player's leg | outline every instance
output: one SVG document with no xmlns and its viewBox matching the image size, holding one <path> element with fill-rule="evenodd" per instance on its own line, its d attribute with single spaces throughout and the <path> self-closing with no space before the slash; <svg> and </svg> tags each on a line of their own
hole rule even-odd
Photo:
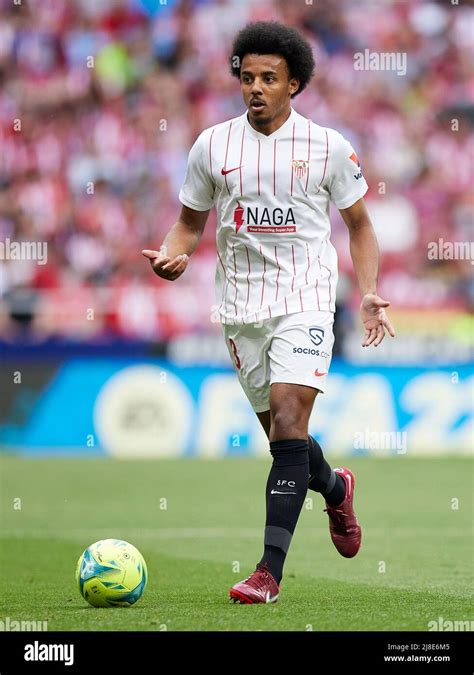
<svg viewBox="0 0 474 675">
<path fill-rule="evenodd" d="M 266 566 L 278 585 L 282 576 L 284 563 L 306 494 L 308 488 L 309 468 L 308 445 L 308 422 L 316 395 L 316 389 L 296 384 L 276 383 L 271 385 L 270 398 L 271 421 L 270 436 L 270 449 L 273 459 L 266 486 L 266 517 L 264 541 L 264 551 L 259 565 Z"/>
<path fill-rule="evenodd" d="M 331 467 L 325 458 L 322 450 L 317 440 L 308 434 L 310 471 L 308 488 L 321 494 L 324 498 L 327 504 L 331 506 L 337 506 L 343 501 L 346 491 L 346 485 L 344 479 L 334 470 Z"/>
<path fill-rule="evenodd" d="M 317 377 L 318 387 L 323 387 L 329 364 L 328 355 L 323 349 L 322 357 L 326 359 L 326 372 L 318 367 L 309 375 L 300 368 L 295 368 L 294 359 L 288 357 L 288 342 L 291 347 L 295 337 L 291 335 L 292 329 L 297 326 L 299 340 L 307 329 L 299 315 L 284 318 L 265 323 L 263 329 L 259 327 L 256 333 L 252 327 L 241 328 L 237 333 L 234 328 L 226 328 L 225 332 L 229 350 L 234 359 L 241 384 L 270 440 L 274 460 L 267 483 L 267 527 L 265 537 L 264 555 L 255 572 L 243 581 L 234 585 L 230 591 L 230 597 L 235 601 L 246 603 L 275 602 L 278 598 L 280 581 L 284 562 L 305 496 L 309 480 L 309 456 L 308 421 L 317 392 L 312 376 Z M 292 385 L 292 405 L 288 406 L 289 398 L 286 391 L 282 397 L 279 393 L 280 387 L 271 387 L 275 392 L 273 407 L 271 401 L 269 369 L 272 377 L 283 379 L 283 383 Z M 275 481 L 289 481 L 289 488 L 293 488 L 298 477 L 298 489 L 287 489 L 291 495 L 270 486 Z M 332 348 L 332 331 L 325 329 L 317 328 L 316 337 L 327 335 L 324 349 Z M 283 492 L 284 499 L 290 500 L 286 505 L 268 502 L 268 492 L 271 497 Z M 271 353 L 279 325 L 282 329 L 279 344 L 283 349 L 283 359 L 277 348 Z M 315 473 L 324 468 L 313 445 Z M 281 470 L 294 476 L 289 478 L 277 478 Z M 284 505 L 279 514 L 274 507 Z M 306 323 L 312 318 L 305 315 Z"/>
<path fill-rule="evenodd" d="M 355 483 L 355 475 L 346 467 L 339 467 L 333 470 L 325 459 L 317 441 L 309 435 L 310 459 L 310 478 L 308 487 L 313 490 L 322 494 L 326 503 L 326 509 L 329 519 L 329 527 L 332 541 L 341 555 L 349 558 L 355 556 L 360 548 L 361 540 L 361 530 L 353 508 L 353 499 Z"/>
<path fill-rule="evenodd" d="M 270 437 L 270 448 L 273 460 L 266 486 L 266 517 L 263 555 L 254 572 L 246 579 L 234 585 L 230 591 L 230 597 L 235 601 L 249 604 L 275 602 L 279 595 L 279 587 L 285 559 L 308 488 L 309 466 L 307 428 L 316 391 L 308 387 L 296 385 L 279 384 L 271 386 L 269 399 L 270 411 L 256 411 L 262 426 Z"/>
<path fill-rule="evenodd" d="M 327 312 L 309 312 L 284 317 L 274 332 L 269 353 L 272 392 L 276 383 L 284 383 L 305 385 L 313 391 L 324 392 L 331 358 L 334 339 L 332 331 L 333 315 Z M 353 499 L 355 480 L 354 474 L 345 467 L 339 467 L 333 470 L 325 459 L 318 443 L 308 435 L 308 451 L 310 470 L 309 488 L 321 492 L 326 501 L 326 511 L 329 517 L 329 527 L 332 540 L 338 551 L 345 557 L 353 557 L 358 552 L 361 541 L 361 530 L 353 509 Z M 270 441 L 275 434 L 276 410 L 271 406 L 271 424 Z M 281 413 L 286 424 L 290 423 L 293 415 L 291 410 L 287 413 L 283 402 Z"/>
<path fill-rule="evenodd" d="M 258 413 L 256 413 L 259 420 L 264 430 L 267 437 L 269 439 L 271 424 L 271 414 L 270 410 L 266 410 L 266 411 Z"/>
<path fill-rule="evenodd" d="M 260 415 L 266 416 L 266 410 L 269 416 L 269 397 L 270 385 L 269 381 L 270 375 L 269 369 L 268 352 L 271 336 L 269 321 L 260 326 L 252 324 L 228 325 L 223 326 L 224 338 L 240 384 L 253 409 L 260 420 Z"/>
<path fill-rule="evenodd" d="M 309 479 L 308 488 L 313 491 L 320 493 L 324 498 L 328 506 L 335 506 L 340 505 L 345 496 L 346 490 L 346 484 L 342 476 L 333 470 L 326 460 L 320 445 L 316 439 L 308 434 L 309 470 Z M 267 410 L 256 414 L 268 438 L 270 438 L 271 420 L 272 422 L 271 411 Z"/>
<path fill-rule="evenodd" d="M 225 339 L 241 385 L 246 395 L 263 426 L 268 436 L 271 422 L 270 411 L 270 377 L 268 353 L 274 321 L 265 322 L 263 326 L 246 325 L 240 326 L 224 326 L 224 333 Z M 246 579 L 235 584 L 230 590 L 229 595 L 233 601 L 247 604 L 266 603 L 276 602 L 279 595 L 279 586 L 265 565 L 257 565 L 256 570 Z"/>
</svg>

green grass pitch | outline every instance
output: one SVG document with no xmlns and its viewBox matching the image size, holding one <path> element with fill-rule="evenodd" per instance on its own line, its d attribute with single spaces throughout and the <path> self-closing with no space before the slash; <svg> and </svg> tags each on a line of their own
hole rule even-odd
<svg viewBox="0 0 474 675">
<path fill-rule="evenodd" d="M 317 630 L 427 630 L 430 620 L 473 620 L 469 590 L 472 586 L 472 464 L 466 458 L 353 458 L 345 461 L 356 473 L 355 507 L 363 529 L 363 544 L 357 557 L 349 561 L 338 555 L 330 540 L 323 500 L 317 493 L 308 492 L 313 508 L 303 508 L 286 565 L 280 600 L 276 605 L 244 606 L 230 604 L 227 594 L 229 586 L 250 574 L 261 554 L 264 517 L 264 490 L 269 462 L 256 459 L 137 461 L 60 459 L 34 460 L 1 456 L 0 573 L 1 620 L 48 621 L 48 630 Z M 74 579 L 76 562 L 85 547 L 97 540 L 111 537 L 124 538 L 140 549 L 148 564 L 149 582 L 143 598 L 132 608 L 96 609 L 88 606 L 77 590 Z"/>
</svg>

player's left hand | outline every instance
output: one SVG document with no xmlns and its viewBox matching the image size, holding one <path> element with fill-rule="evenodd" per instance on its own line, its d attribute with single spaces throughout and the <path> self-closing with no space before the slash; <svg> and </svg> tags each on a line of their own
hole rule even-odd
<svg viewBox="0 0 474 675">
<path fill-rule="evenodd" d="M 182 254 L 175 257 L 171 260 L 160 248 L 160 251 L 155 250 L 143 249 L 142 253 L 144 257 L 148 258 L 155 273 L 162 278 L 173 281 L 180 277 L 185 271 L 189 261 L 189 256 L 186 254 Z"/>
<path fill-rule="evenodd" d="M 396 335 L 393 327 L 386 314 L 385 309 L 390 306 L 390 302 L 384 300 L 379 296 L 375 294 L 366 294 L 363 298 L 360 307 L 360 312 L 365 331 L 364 338 L 361 346 L 366 347 L 372 344 L 377 347 L 385 337 L 385 330 L 393 337 Z"/>
</svg>

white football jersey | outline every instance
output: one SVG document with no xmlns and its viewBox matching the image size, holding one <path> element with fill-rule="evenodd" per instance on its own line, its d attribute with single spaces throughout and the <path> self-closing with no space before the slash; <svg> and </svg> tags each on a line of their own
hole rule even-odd
<svg viewBox="0 0 474 675">
<path fill-rule="evenodd" d="M 267 136 L 252 128 L 246 114 L 207 129 L 201 133 L 190 151 L 186 176 L 178 197 L 183 205 L 199 211 L 209 210 L 215 203 L 217 210 L 217 251 L 216 284 L 218 311 L 222 323 L 229 324 L 257 322 L 285 314 L 315 310 L 334 312 L 337 280 L 337 254 L 330 241 L 329 200 L 340 209 L 348 208 L 366 193 L 368 186 L 362 174 L 356 153 L 347 140 L 336 130 L 319 126 L 292 109 L 289 118 L 278 130 Z"/>
</svg>

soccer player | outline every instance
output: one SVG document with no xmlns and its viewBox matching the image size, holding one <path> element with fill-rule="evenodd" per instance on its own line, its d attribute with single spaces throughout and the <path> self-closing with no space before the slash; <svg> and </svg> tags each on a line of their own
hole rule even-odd
<svg viewBox="0 0 474 675">
<path fill-rule="evenodd" d="M 348 467 L 330 468 L 317 441 L 308 434 L 308 422 L 317 394 L 325 392 L 334 339 L 332 330 L 337 280 L 337 254 L 330 241 L 329 202 L 335 203 L 350 231 L 350 249 L 362 299 L 359 310 L 365 330 L 362 346 L 379 345 L 387 332 L 395 335 L 384 309 L 390 304 L 377 295 L 378 246 L 363 198 L 368 188 L 355 151 L 341 134 L 303 117 L 291 105 L 291 100 L 306 87 L 315 69 L 311 48 L 297 30 L 272 22 L 256 22 L 238 32 L 230 59 L 231 73 L 239 79 L 246 110 L 243 115 L 204 130 L 191 148 L 184 184 L 178 197 L 183 205 L 178 219 L 166 236 L 160 250 L 143 250 L 157 276 L 170 280 L 180 278 L 198 244 L 212 206 L 217 206 L 217 259 L 216 281 L 220 316 L 226 343 L 240 382 L 267 435 L 273 460 L 266 486 L 266 517 L 263 555 L 252 575 L 229 590 L 231 599 L 243 603 L 270 603 L 278 599 L 284 563 L 308 488 L 321 494 L 325 501 L 331 539 L 341 555 L 350 558 L 356 555 L 361 543 L 361 529 L 353 509 L 355 477 Z"/>
</svg>

